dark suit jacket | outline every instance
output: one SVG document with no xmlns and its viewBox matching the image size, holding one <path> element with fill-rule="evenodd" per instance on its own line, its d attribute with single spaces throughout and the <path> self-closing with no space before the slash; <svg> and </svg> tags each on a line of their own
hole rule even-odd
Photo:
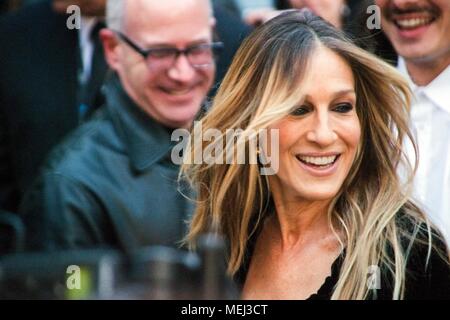
<svg viewBox="0 0 450 320">
<path fill-rule="evenodd" d="M 8 8 L 8 4 L 6 0 L 0 0 L 0 14 L 1 14 L 7 11 Z"/>
<path fill-rule="evenodd" d="M 219 57 L 216 72 L 216 84 L 210 96 L 214 94 L 218 86 L 219 86 L 229 67 L 235 54 L 244 38 L 252 31 L 251 27 L 247 26 L 240 18 L 223 6 L 217 5 L 214 8 L 214 13 L 216 20 L 216 33 L 220 41 L 224 42 L 224 48 Z"/>
<path fill-rule="evenodd" d="M 79 61 L 80 61 L 78 33 L 77 29 L 69 30 L 66 26 L 66 16 L 57 14 L 52 11 L 49 0 L 24 8 L 12 14 L 2 16 L 0 20 L 0 109 L 0 208 L 15 211 L 18 204 L 19 197 L 31 183 L 46 155 L 67 133 L 78 125 L 79 119 L 77 98 Z"/>
</svg>

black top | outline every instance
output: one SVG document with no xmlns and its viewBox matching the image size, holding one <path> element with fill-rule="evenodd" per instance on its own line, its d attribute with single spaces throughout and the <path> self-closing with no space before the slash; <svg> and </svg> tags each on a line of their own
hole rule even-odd
<svg viewBox="0 0 450 320">
<path fill-rule="evenodd" d="M 450 264 L 441 257 L 448 252 L 445 243 L 436 236 L 433 236 L 433 245 L 436 249 L 432 249 L 427 265 L 428 246 L 416 241 L 412 247 L 407 263 L 405 281 L 405 300 L 450 300 Z M 345 249 L 331 266 L 331 272 L 317 292 L 311 295 L 307 300 L 330 300 L 339 278 L 340 271 L 346 254 Z M 379 289 L 372 290 L 368 300 L 391 300 L 393 292 L 393 283 L 392 278 L 389 272 L 382 267 L 379 272 L 380 278 Z M 250 262 L 259 232 L 255 232 L 249 241 L 245 258 L 243 264 L 235 276 L 235 281 L 242 290 L 248 270 Z M 368 281 L 370 276 L 368 273 Z"/>
</svg>

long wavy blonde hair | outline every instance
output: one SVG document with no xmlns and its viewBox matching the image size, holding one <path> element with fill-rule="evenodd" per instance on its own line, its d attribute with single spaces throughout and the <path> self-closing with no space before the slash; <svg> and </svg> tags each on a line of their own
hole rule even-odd
<svg viewBox="0 0 450 320">
<path fill-rule="evenodd" d="M 407 161 L 402 146 L 404 139 L 413 140 L 408 128 L 408 116 L 410 101 L 410 92 L 408 85 L 395 69 L 371 54 L 357 47 L 342 33 L 310 12 L 302 10 L 285 13 L 256 29 L 244 42 L 237 54 L 215 98 L 211 109 L 202 120 L 203 129 L 214 128 L 220 130 L 224 139 L 226 129 L 241 129 L 242 133 L 239 138 L 226 145 L 226 149 L 250 145 L 251 133 L 266 128 L 290 114 L 303 96 L 299 84 L 311 58 L 318 46 L 329 48 L 344 59 L 353 70 L 357 99 L 357 112 L 362 130 L 360 149 L 348 176 L 329 208 L 328 214 L 330 227 L 346 237 L 341 240 L 346 252 L 332 299 L 365 299 L 371 293 L 367 285 L 368 266 L 377 265 L 388 271 L 393 281 L 393 299 L 400 299 L 404 296 L 405 280 L 405 268 L 411 244 L 422 234 L 426 235 L 424 242 L 430 244 L 430 226 L 423 214 L 409 199 L 410 185 L 416 167 Z M 234 276 L 244 262 L 249 240 L 268 211 L 271 194 L 266 177 L 260 175 L 259 164 L 201 164 L 182 165 L 181 175 L 189 180 L 197 192 L 197 207 L 191 222 L 186 241 L 192 246 L 200 234 L 212 228 L 226 237 L 229 242 L 228 272 Z M 223 141 L 204 141 L 191 149 L 190 156 Z M 399 179 L 397 172 L 401 164 L 405 173 L 405 179 Z"/>
</svg>

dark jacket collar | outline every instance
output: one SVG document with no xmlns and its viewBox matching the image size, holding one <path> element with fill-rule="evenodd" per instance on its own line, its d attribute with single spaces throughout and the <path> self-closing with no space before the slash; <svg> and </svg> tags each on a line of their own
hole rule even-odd
<svg viewBox="0 0 450 320">
<path fill-rule="evenodd" d="M 143 171 L 147 169 L 155 163 L 167 156 L 169 152 L 175 143 L 171 141 L 171 136 L 172 130 L 165 127 L 153 119 L 138 106 L 127 94 L 124 90 L 117 75 L 113 74 L 109 78 L 105 86 L 104 91 L 107 102 L 106 104 L 114 125 L 128 152 L 133 168 L 139 171 Z"/>
</svg>

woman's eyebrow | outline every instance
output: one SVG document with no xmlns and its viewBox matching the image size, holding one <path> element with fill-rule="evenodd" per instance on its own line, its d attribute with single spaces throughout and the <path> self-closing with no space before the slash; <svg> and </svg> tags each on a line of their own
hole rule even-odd
<svg viewBox="0 0 450 320">
<path fill-rule="evenodd" d="M 356 95 L 356 93 L 355 89 L 351 88 L 352 89 L 343 89 L 332 93 L 331 97 L 333 98 L 331 99 L 335 99 L 342 96 L 349 95 L 349 94 Z M 311 95 L 307 94 L 306 93 L 303 100 L 306 101 L 311 99 L 312 97 Z"/>
<path fill-rule="evenodd" d="M 356 94 L 355 90 L 353 89 L 342 89 L 344 90 L 340 90 L 334 93 L 333 94 L 334 97 L 337 97 L 349 94 Z"/>
</svg>

